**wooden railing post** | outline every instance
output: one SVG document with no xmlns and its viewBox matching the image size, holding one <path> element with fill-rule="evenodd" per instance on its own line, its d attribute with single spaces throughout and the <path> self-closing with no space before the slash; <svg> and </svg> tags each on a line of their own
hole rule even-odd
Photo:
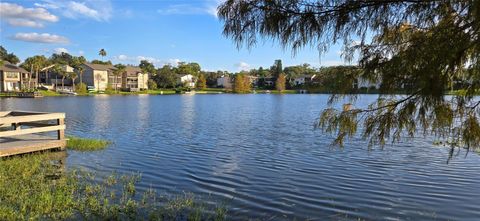
<svg viewBox="0 0 480 221">
<path fill-rule="evenodd" d="M 63 140 L 65 135 L 64 133 L 64 129 L 61 129 L 57 131 L 57 139 L 59 140 Z M 64 118 L 60 118 L 58 119 L 57 120 L 57 125 L 64 125 Z"/>
</svg>

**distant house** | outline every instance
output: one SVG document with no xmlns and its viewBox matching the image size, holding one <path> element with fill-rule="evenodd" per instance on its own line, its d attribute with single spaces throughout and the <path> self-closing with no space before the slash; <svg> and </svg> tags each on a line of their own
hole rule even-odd
<svg viewBox="0 0 480 221">
<path fill-rule="evenodd" d="M 178 75 L 178 83 L 186 87 L 194 88 L 195 87 L 196 79 L 193 75 L 189 74 L 185 75 Z"/>
<path fill-rule="evenodd" d="M 253 87 L 257 87 L 258 85 L 259 77 L 250 75 L 247 75 L 248 80 L 249 78 L 250 83 Z"/>
<path fill-rule="evenodd" d="M 0 92 L 18 91 L 22 90 L 22 88 L 23 80 L 28 73 L 29 72 L 22 68 L 10 63 L 6 61 L 2 61 L 5 63 L 0 67 Z"/>
<path fill-rule="evenodd" d="M 305 84 L 310 82 L 317 76 L 315 75 L 303 75 L 296 77 L 292 79 L 291 79 L 290 83 L 292 86 L 296 86 L 305 85 Z"/>
<path fill-rule="evenodd" d="M 359 89 L 365 88 L 363 89 L 379 89 L 381 83 L 379 82 L 374 82 L 364 78 L 360 77 L 357 80 L 355 87 Z"/>
<path fill-rule="evenodd" d="M 116 69 L 111 65 L 95 64 L 89 63 L 85 63 L 82 65 L 84 69 L 82 78 L 84 83 L 88 86 L 94 88 L 94 90 L 99 91 L 105 91 L 108 86 L 109 82 L 114 80 L 113 74 L 113 70 Z M 122 76 L 119 76 L 120 81 L 119 82 L 118 88 L 122 87 L 121 86 L 121 80 Z M 108 79 L 111 78 L 113 79 Z"/>
<path fill-rule="evenodd" d="M 232 89 L 233 87 L 232 78 L 228 75 L 223 75 L 219 78 L 217 78 L 217 85 L 218 87 L 222 87 L 226 89 Z"/>
<path fill-rule="evenodd" d="M 45 86 L 46 85 L 48 89 L 50 85 L 52 87 L 62 85 L 62 80 L 63 76 L 59 73 L 54 72 L 52 69 L 54 66 L 54 64 L 43 69 L 42 70 L 39 74 L 39 83 Z M 75 72 L 74 68 L 68 65 L 62 65 L 61 68 L 66 74 Z M 71 86 L 73 82 L 70 78 L 65 77 L 63 83 L 64 85 Z"/>
<path fill-rule="evenodd" d="M 123 74 L 122 79 L 122 88 L 123 90 L 132 91 L 147 90 L 148 88 L 148 84 L 149 74 L 147 73 L 144 74 L 141 69 L 141 68 L 134 66 L 127 66 L 126 68 L 126 72 Z"/>
<path fill-rule="evenodd" d="M 264 84 L 260 86 L 274 86 L 275 84 L 275 78 L 271 77 L 263 77 L 265 78 L 261 78 L 262 84 Z"/>
</svg>

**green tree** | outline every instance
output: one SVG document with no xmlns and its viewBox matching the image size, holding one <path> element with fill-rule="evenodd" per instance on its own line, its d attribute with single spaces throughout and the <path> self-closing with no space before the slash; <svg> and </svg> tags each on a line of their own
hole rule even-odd
<svg viewBox="0 0 480 221">
<path fill-rule="evenodd" d="M 68 74 L 68 76 L 72 81 L 72 90 L 75 91 L 76 89 L 75 81 L 78 76 L 78 74 L 74 72 L 72 72 Z"/>
<path fill-rule="evenodd" d="M 64 87 L 64 81 L 67 76 L 68 78 L 69 72 L 68 74 L 65 68 L 65 65 L 63 64 L 54 64 L 56 65 L 52 68 L 53 72 L 54 72 L 62 77 L 61 81 L 62 83 L 62 90 L 66 89 Z"/>
<path fill-rule="evenodd" d="M 72 63 L 72 67 L 78 72 L 79 80 L 80 78 L 80 83 L 83 83 L 83 74 L 85 70 L 83 64 L 86 63 L 86 59 L 82 56 L 78 56 L 80 57 L 74 57 Z"/>
<path fill-rule="evenodd" d="M 148 83 L 148 88 L 151 90 L 155 90 L 157 89 L 157 85 L 155 81 L 151 79 L 149 79 L 147 83 Z"/>
<path fill-rule="evenodd" d="M 278 60 L 275 60 L 274 65 L 270 67 L 270 71 L 272 74 L 274 78 L 278 78 L 281 73 L 283 73 L 283 69 L 282 62 L 279 58 Z"/>
<path fill-rule="evenodd" d="M 102 48 L 99 52 L 99 54 L 102 58 L 102 62 L 103 60 L 103 58 L 108 55 L 107 54 L 106 50 Z"/>
<path fill-rule="evenodd" d="M 96 60 L 95 59 L 91 61 L 92 64 L 96 64 L 107 65 L 112 65 L 112 62 L 110 60 L 106 61 Z"/>
<path fill-rule="evenodd" d="M 164 65 L 163 67 L 158 69 L 157 72 L 156 76 L 154 76 L 154 78 L 158 86 L 159 86 L 162 88 L 171 88 L 176 86 L 177 82 L 175 70 L 171 65 Z"/>
<path fill-rule="evenodd" d="M 48 60 L 45 56 L 41 55 L 35 55 L 37 56 L 30 57 L 26 59 L 25 60 L 22 64 L 21 67 L 27 70 L 30 70 L 30 73 L 28 75 L 28 89 L 32 89 L 31 84 L 32 86 L 31 78 L 32 80 L 32 74 L 35 73 L 35 85 L 39 86 L 38 85 L 39 81 L 39 74 L 40 70 L 48 66 L 49 65 L 49 61 Z"/>
<path fill-rule="evenodd" d="M 8 53 L 8 51 L 2 46 L 0 46 L 0 60 L 6 61 L 15 65 L 19 63 L 20 61 L 20 60 L 16 55 L 12 53 Z"/>
<path fill-rule="evenodd" d="M 114 76 L 114 82 L 115 86 L 114 89 L 116 93 L 117 91 L 118 77 L 123 75 L 124 74 L 126 70 L 126 66 L 122 64 L 117 64 L 113 67 L 115 67 L 115 69 L 112 73 Z"/>
<path fill-rule="evenodd" d="M 192 63 L 180 62 L 177 67 L 176 70 L 177 74 L 183 75 L 187 75 L 190 74 L 196 77 L 198 77 L 199 73 L 200 73 L 201 69 L 200 65 L 197 63 Z"/>
<path fill-rule="evenodd" d="M 276 90 L 280 92 L 284 91 L 286 86 L 286 79 L 285 74 L 281 73 L 280 73 L 275 83 Z"/>
<path fill-rule="evenodd" d="M 58 54 L 56 53 L 52 54 L 49 59 L 52 62 L 50 63 L 57 64 L 68 65 L 72 66 L 72 65 L 74 62 L 74 56 L 70 55 L 71 54 L 64 52 L 62 52 Z"/>
<path fill-rule="evenodd" d="M 150 62 L 146 60 L 141 60 L 139 66 L 141 69 L 143 74 L 149 74 L 154 75 L 156 74 L 156 70 L 154 65 Z"/>
<path fill-rule="evenodd" d="M 261 38 L 277 40 L 283 47 L 292 49 L 293 53 L 306 46 L 318 48 L 320 53 L 326 52 L 333 43 L 343 43 L 343 57 L 349 62 L 358 57 L 359 65 L 363 70 L 361 78 L 381 83 L 380 90 L 381 94 L 376 101 L 366 108 L 357 107 L 356 102 L 345 106 L 349 108 L 338 109 L 334 102 L 342 99 L 335 99 L 346 95 L 338 93 L 346 90 L 341 86 L 330 99 L 329 107 L 322 112 L 317 126 L 325 131 L 336 134 L 335 144 L 343 145 L 343 140 L 355 136 L 361 127 L 362 136 L 370 141 L 371 145 L 384 145 L 388 142 L 395 142 L 405 136 L 412 137 L 418 134 L 433 134 L 448 141 L 454 147 L 476 148 L 480 147 L 480 101 L 473 97 L 480 85 L 480 18 L 480 1 L 463 0 L 455 1 L 437 1 L 433 0 L 417 1 L 396 0 L 392 1 L 310 0 L 277 1 L 263 0 L 227 0 L 219 6 L 219 17 L 224 23 L 223 33 L 234 40 L 238 46 L 246 45 L 252 48 Z M 450 97 L 444 96 L 452 83 L 453 79 L 462 79 L 462 94 Z M 404 96 L 391 96 L 398 84 L 409 85 Z"/>
<path fill-rule="evenodd" d="M 206 89 L 206 79 L 204 74 L 200 74 L 196 83 L 196 88 L 200 90 L 202 90 Z"/>
</svg>

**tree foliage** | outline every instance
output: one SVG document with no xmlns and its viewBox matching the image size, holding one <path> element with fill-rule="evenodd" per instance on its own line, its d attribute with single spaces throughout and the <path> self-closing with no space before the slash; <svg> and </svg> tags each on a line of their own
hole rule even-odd
<svg viewBox="0 0 480 221">
<path fill-rule="evenodd" d="M 8 53 L 8 51 L 2 46 L 0 46 L 0 60 L 3 61 L 8 61 L 8 62 L 13 64 L 17 64 L 21 61 L 20 60 L 16 55 L 12 53 Z"/>
<path fill-rule="evenodd" d="M 139 66 L 144 74 L 150 74 L 154 75 L 156 74 L 156 70 L 154 65 L 150 62 L 146 60 L 141 60 Z"/>
<path fill-rule="evenodd" d="M 159 68 L 156 72 L 156 76 L 154 76 L 155 81 L 159 87 L 164 88 L 171 88 L 176 86 L 177 82 L 175 70 L 171 65 L 165 65 L 161 68 Z"/>
<path fill-rule="evenodd" d="M 106 61 L 103 61 L 94 59 L 94 60 L 91 61 L 92 64 L 97 64 L 108 65 L 112 65 L 112 62 L 110 60 Z"/>
<path fill-rule="evenodd" d="M 248 93 L 251 91 L 251 87 L 249 78 L 242 73 L 240 73 L 235 75 L 234 87 L 233 91 L 236 93 Z"/>
<path fill-rule="evenodd" d="M 402 0 L 380 1 L 326 0 L 292 0 L 288 1 L 254 0 L 228 0 L 219 7 L 219 18 L 224 21 L 224 34 L 234 40 L 238 47 L 245 45 L 252 48 L 261 38 L 277 40 L 283 47 L 292 49 L 293 53 L 306 46 L 317 47 L 320 53 L 326 52 L 332 44 L 339 43 L 343 44 L 343 56 L 348 62 L 356 58 L 360 67 L 364 70 L 361 74 L 362 78 L 380 82 L 380 94 L 377 100 L 368 107 L 357 106 L 353 95 L 350 103 L 340 110 L 334 103 L 344 96 L 341 91 L 335 91 L 329 102 L 329 107 L 322 112 L 317 126 L 336 135 L 335 143 L 342 144 L 345 138 L 353 137 L 359 132 L 374 145 L 384 145 L 388 142 L 394 142 L 403 137 L 412 137 L 419 134 L 432 134 L 439 138 L 447 140 L 453 147 L 478 148 L 480 144 L 480 100 L 474 97 L 480 87 L 480 1 L 468 0 L 430 0 L 418 1 Z M 445 96 L 453 82 L 460 79 L 463 93 L 453 96 Z M 406 88 L 406 96 L 388 95 L 399 85 Z"/>
<path fill-rule="evenodd" d="M 206 84 L 206 79 L 204 74 L 200 74 L 196 83 L 196 87 L 197 89 L 202 90 L 206 89 L 207 85 Z"/>
<path fill-rule="evenodd" d="M 280 73 L 277 78 L 276 82 L 275 83 L 276 90 L 280 92 L 284 91 L 286 88 L 286 78 L 285 74 L 281 73 Z"/>
</svg>

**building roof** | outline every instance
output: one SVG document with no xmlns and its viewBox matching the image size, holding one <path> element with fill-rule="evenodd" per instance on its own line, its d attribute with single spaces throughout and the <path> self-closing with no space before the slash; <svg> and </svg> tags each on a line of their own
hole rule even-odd
<svg viewBox="0 0 480 221">
<path fill-rule="evenodd" d="M 116 68 L 112 65 L 97 64 L 89 63 L 84 63 L 84 65 L 91 68 L 95 70 L 108 71 L 114 70 Z"/>
<path fill-rule="evenodd" d="M 28 73 L 28 71 L 26 71 L 26 70 L 11 63 L 7 61 L 3 61 L 4 63 L 1 67 L 0 65 L 0 70 L 3 71 L 13 72 Z"/>
<path fill-rule="evenodd" d="M 130 76 L 137 76 L 139 72 L 140 73 L 142 72 L 141 68 L 136 66 L 126 66 L 125 70 L 127 75 Z"/>
</svg>

